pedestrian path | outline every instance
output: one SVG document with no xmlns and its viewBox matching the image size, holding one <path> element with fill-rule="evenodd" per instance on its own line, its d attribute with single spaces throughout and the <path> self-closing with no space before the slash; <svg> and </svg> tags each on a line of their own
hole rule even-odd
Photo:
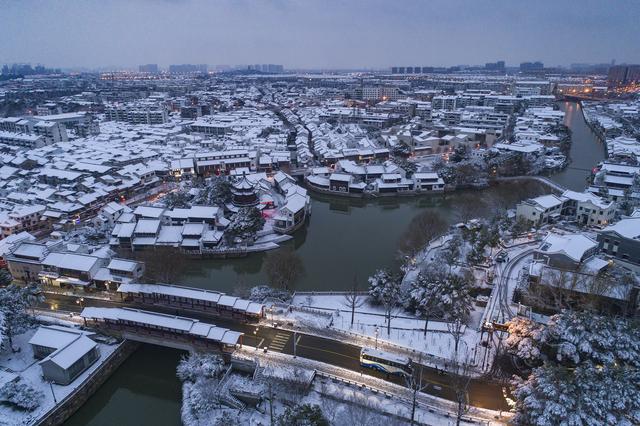
<svg viewBox="0 0 640 426">
<path fill-rule="evenodd" d="M 272 340 L 271 345 L 270 343 L 269 349 L 274 351 L 281 352 L 284 348 L 288 342 L 290 335 L 289 333 L 279 332 L 278 332 Z"/>
</svg>

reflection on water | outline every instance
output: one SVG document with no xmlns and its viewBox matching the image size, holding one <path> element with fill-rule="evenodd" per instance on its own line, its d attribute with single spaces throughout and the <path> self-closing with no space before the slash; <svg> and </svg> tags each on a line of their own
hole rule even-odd
<svg viewBox="0 0 640 426">
<path fill-rule="evenodd" d="M 384 198 L 369 200 L 313 195 L 312 215 L 306 227 L 295 234 L 293 239 L 284 245 L 293 246 L 305 265 L 305 275 L 296 285 L 297 290 L 336 290 L 348 288 L 355 275 L 363 282 L 377 267 L 395 267 L 398 240 L 413 218 L 423 210 L 429 210 L 440 215 L 450 225 L 464 218 L 480 216 L 488 217 L 497 209 L 511 208 L 522 199 L 540 194 L 545 190 L 540 184 L 533 182 L 506 183 L 481 191 L 464 191 L 442 195 L 413 198 Z M 253 254 L 245 258 L 218 260 L 187 259 L 187 267 L 181 284 L 229 292 L 236 287 L 248 287 L 266 282 L 262 267 L 265 254 Z"/>
<path fill-rule="evenodd" d="M 498 209 L 512 208 L 520 200 L 547 192 L 539 183 L 525 182 L 505 183 L 486 190 L 458 192 L 444 195 L 405 199 L 401 198 L 384 198 L 376 200 L 351 199 L 313 195 L 312 217 L 306 227 L 298 231 L 288 245 L 294 247 L 304 262 L 306 274 L 296 287 L 301 290 L 332 290 L 349 288 L 355 275 L 363 286 L 366 279 L 376 268 L 395 265 L 398 240 L 413 218 L 423 211 L 432 211 L 451 224 L 466 218 L 481 216 L 488 217 Z M 175 369 L 182 352 L 149 345 L 145 345 L 128 359 L 121 367 L 66 424 L 74 426 L 180 425 L 181 385 L 175 375 Z M 229 292 L 235 287 L 248 287 L 265 282 L 262 266 L 265 254 L 254 254 L 242 259 L 212 260 L 189 260 L 182 284 Z M 565 122 L 573 129 L 572 167 L 590 168 L 603 158 L 602 147 L 587 127 L 576 104 L 566 103 L 560 106 L 567 112 Z M 553 177 L 559 183 L 577 190 L 583 189 L 587 172 L 569 169 Z"/>
<path fill-rule="evenodd" d="M 138 426 L 142 425 L 167 426 L 180 425 L 181 385 L 176 376 L 175 371 L 178 361 L 184 352 L 152 345 L 143 345 L 123 363 L 120 367 L 90 399 L 66 422 L 64 426 Z"/>
<path fill-rule="evenodd" d="M 591 130 L 584 119 L 580 104 L 575 102 L 561 102 L 559 108 L 565 112 L 565 118 L 564 123 L 572 130 L 572 143 L 570 152 L 571 162 L 567 168 L 561 172 L 552 176 L 551 179 L 571 190 L 583 191 L 587 185 L 591 170 L 596 164 L 604 159 L 604 145 Z"/>
</svg>

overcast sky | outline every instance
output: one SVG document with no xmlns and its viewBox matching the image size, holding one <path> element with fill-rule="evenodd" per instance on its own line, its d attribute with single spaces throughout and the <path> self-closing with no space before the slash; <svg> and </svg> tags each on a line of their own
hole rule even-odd
<svg viewBox="0 0 640 426">
<path fill-rule="evenodd" d="M 10 1 L 0 0 L 0 63 L 29 62 L 59 67 L 82 66 L 88 67 L 133 66 L 144 63 L 157 63 L 163 66 L 174 63 L 240 64 L 275 63 L 291 68 L 378 68 L 400 65 L 412 66 L 478 64 L 502 59 L 511 64 L 540 59 L 547 65 L 561 65 L 579 62 L 640 62 L 640 0 L 423 0 L 317 0 L 102 0 Z"/>
</svg>

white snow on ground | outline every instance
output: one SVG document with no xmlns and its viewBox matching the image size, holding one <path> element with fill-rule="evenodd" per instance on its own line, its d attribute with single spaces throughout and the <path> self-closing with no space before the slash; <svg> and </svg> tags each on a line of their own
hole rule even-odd
<svg viewBox="0 0 640 426">
<path fill-rule="evenodd" d="M 288 408 L 300 404 L 318 405 L 331 425 L 343 426 L 408 424 L 411 416 L 412 390 L 382 380 L 325 364 L 278 353 L 270 353 L 244 348 L 234 353 L 234 359 L 255 362 L 258 366 L 256 373 L 252 375 L 233 370 L 219 381 L 214 378 L 205 389 L 188 381 L 183 384 L 183 396 L 182 419 L 186 426 L 201 426 L 219 423 L 224 424 L 263 425 L 271 424 L 271 410 L 276 421 Z M 456 406 L 448 401 L 420 393 L 417 399 L 415 418 L 419 424 L 438 425 L 455 425 L 455 417 L 450 411 Z M 464 424 L 496 425 L 508 421 L 508 416 L 497 422 L 496 412 L 474 408 L 465 418 Z M 237 395 L 239 391 L 246 395 L 258 396 L 262 399 L 255 408 L 249 405 L 242 409 L 237 406 L 238 399 L 230 397 L 230 393 Z"/>
<path fill-rule="evenodd" d="M 267 316 L 276 321 L 296 327 L 310 327 L 325 330 L 329 328 L 346 333 L 360 339 L 358 343 L 371 347 L 385 344 L 395 346 L 399 349 L 410 350 L 414 361 L 419 356 L 417 352 L 424 353 L 423 364 L 443 367 L 454 357 L 455 347 L 454 339 L 449 332 L 447 323 L 430 320 L 428 324 L 428 331 L 426 337 L 424 333 L 425 321 L 401 310 L 392 314 L 390 335 L 387 331 L 387 321 L 382 307 L 368 303 L 365 295 L 361 296 L 362 305 L 356 309 L 353 326 L 351 324 L 351 313 L 343 294 L 297 293 L 292 300 L 293 310 L 287 310 Z M 471 365 L 481 367 L 484 348 L 478 345 L 480 341 L 480 334 L 475 327 L 465 327 L 458 351 L 468 353 Z M 483 310 L 479 308 L 472 312 L 472 322 L 478 322 Z"/>
<path fill-rule="evenodd" d="M 348 403 L 356 402 L 361 405 L 365 405 L 368 412 L 372 409 L 384 412 L 388 414 L 398 414 L 404 416 L 410 413 L 412 393 L 410 389 L 384 380 L 369 376 L 364 376 L 360 373 L 323 363 L 276 352 L 265 353 L 249 347 L 245 347 L 233 353 L 235 358 L 256 361 L 263 367 L 267 367 L 271 371 L 281 370 L 281 374 L 285 377 L 291 379 L 293 369 L 299 371 L 303 370 L 316 371 L 316 375 L 312 383 L 312 389 L 318 394 L 316 402 L 308 402 L 319 404 L 324 412 L 327 398 L 319 395 L 328 395 L 335 399 L 346 399 Z M 418 393 L 419 418 L 427 424 L 442 425 L 452 421 L 448 415 L 455 407 L 454 403 L 428 394 Z M 496 421 L 498 412 L 472 407 L 468 417 L 474 421 L 484 424 L 503 424 Z M 335 383 L 326 377 L 340 378 L 343 383 Z M 506 414 L 507 418 L 502 417 L 506 421 L 510 415 Z M 285 376 L 288 371 L 290 376 Z"/>
<path fill-rule="evenodd" d="M 3 378 L 10 377 L 14 374 L 19 375 L 21 379 L 42 392 L 44 396 L 42 404 L 32 412 L 22 411 L 13 408 L 7 405 L 0 404 L 0 425 L 31 425 L 37 423 L 38 419 L 54 407 L 54 394 L 57 401 L 61 401 L 77 388 L 91 373 L 95 371 L 108 356 L 115 351 L 118 345 L 107 345 L 99 342 L 100 359 L 76 378 L 71 384 L 64 386 L 49 383 L 43 380 L 41 367 L 33 356 L 33 352 L 28 342 L 38 328 L 34 327 L 14 338 L 14 347 L 20 350 L 14 354 L 9 348 L 0 352 L 0 383 L 4 381 Z"/>
</svg>

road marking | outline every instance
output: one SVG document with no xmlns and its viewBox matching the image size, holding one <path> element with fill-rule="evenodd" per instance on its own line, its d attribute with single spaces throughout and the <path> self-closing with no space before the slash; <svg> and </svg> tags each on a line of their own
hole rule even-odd
<svg viewBox="0 0 640 426">
<path fill-rule="evenodd" d="M 269 344 L 269 349 L 275 351 L 282 352 L 282 351 L 288 342 L 290 338 L 291 335 L 287 333 L 277 332 L 275 336 L 272 340 L 270 346 Z"/>
<path fill-rule="evenodd" d="M 336 352 L 328 350 L 315 347 L 311 347 L 303 345 L 297 344 L 298 349 L 299 348 L 304 348 L 309 349 L 315 351 L 320 351 L 325 352 L 339 356 L 341 356 L 347 358 L 354 359 L 359 361 L 359 357 L 355 357 Z"/>
</svg>

